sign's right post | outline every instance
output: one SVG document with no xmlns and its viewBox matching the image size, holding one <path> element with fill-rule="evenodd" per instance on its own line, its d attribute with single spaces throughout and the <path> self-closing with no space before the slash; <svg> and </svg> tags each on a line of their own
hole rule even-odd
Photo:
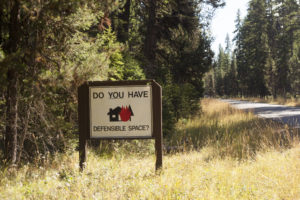
<svg viewBox="0 0 300 200">
<path fill-rule="evenodd" d="M 161 87 L 157 82 L 153 81 L 152 91 L 153 93 L 153 127 L 155 140 L 156 166 L 156 171 L 162 169 L 162 147 L 163 149 L 162 140 L 163 140 L 162 135 L 162 91 Z"/>
</svg>

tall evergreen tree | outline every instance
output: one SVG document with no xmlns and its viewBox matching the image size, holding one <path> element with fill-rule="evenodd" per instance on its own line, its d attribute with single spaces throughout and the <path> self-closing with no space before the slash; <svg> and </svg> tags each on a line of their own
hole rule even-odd
<svg viewBox="0 0 300 200">
<path fill-rule="evenodd" d="M 236 48 L 234 50 L 236 55 L 237 53 L 238 55 L 238 52 L 241 48 L 241 30 L 243 23 L 242 18 L 241 20 L 241 16 L 240 9 L 238 9 L 236 16 L 236 18 L 234 22 L 235 22 L 235 28 L 234 32 L 235 36 L 234 36 L 233 40 L 235 44 Z"/>
<path fill-rule="evenodd" d="M 276 99 L 278 91 L 277 86 L 277 80 L 278 76 L 277 72 L 278 64 L 277 54 L 278 44 L 279 28 L 278 19 L 276 16 L 276 10 L 274 9 L 276 6 L 275 2 L 272 0 L 267 0 L 266 2 L 267 8 L 266 6 L 267 19 L 268 23 L 267 27 L 268 33 L 268 45 L 267 60 L 265 68 L 265 75 L 266 85 L 271 95 Z"/>
<path fill-rule="evenodd" d="M 224 68 L 226 69 L 224 75 L 223 80 L 224 90 L 225 94 L 229 96 L 231 92 L 231 88 L 230 88 L 231 83 L 229 83 L 233 80 L 230 80 L 230 76 L 231 64 L 231 43 L 230 38 L 228 33 L 227 32 L 225 40 L 225 44 L 224 57 Z"/>
<path fill-rule="evenodd" d="M 237 16 L 235 22 L 235 29 L 234 31 L 235 35 L 233 39 L 235 43 L 235 47 L 234 51 L 236 59 L 237 69 L 237 73 L 238 91 L 239 95 L 243 96 L 247 95 L 248 81 L 249 77 L 248 76 L 249 72 L 249 68 L 247 66 L 246 53 L 247 55 L 247 46 L 245 46 L 245 35 L 246 31 L 243 27 L 244 23 L 242 19 L 241 20 L 240 10 L 237 11 Z"/>
<path fill-rule="evenodd" d="M 257 96 L 255 95 L 264 96 L 268 94 L 264 77 L 265 67 L 267 59 L 268 47 L 267 23 L 266 12 L 266 4 L 264 0 L 251 0 L 249 6 L 248 13 L 241 31 L 242 35 L 241 38 L 241 42 L 240 46 L 242 47 L 237 55 L 238 63 L 238 67 L 239 77 L 241 84 L 247 95 Z"/>
<path fill-rule="evenodd" d="M 275 98 L 279 95 L 284 96 L 290 94 L 296 97 L 299 92 L 299 44 L 300 36 L 299 32 L 300 28 L 299 11 L 300 8 L 299 1 L 293 0 L 281 1 L 283 0 L 251 0 L 249 4 L 248 13 L 244 21 L 240 17 L 240 12 L 237 13 L 235 35 L 233 40 L 235 43 L 234 56 L 231 57 L 231 68 L 236 62 L 237 80 L 236 84 L 239 91 L 239 95 L 246 96 L 263 96 L 271 94 Z M 226 88 L 233 76 L 229 74 L 234 71 L 232 67 L 225 75 L 220 72 L 220 76 L 223 80 L 225 85 L 223 90 L 224 94 L 232 93 L 229 86 L 230 93 Z M 225 53 L 219 54 L 218 61 L 218 65 L 224 66 L 224 59 L 220 59 L 220 55 L 227 54 L 225 49 Z"/>
<path fill-rule="evenodd" d="M 165 121 L 164 126 L 164 130 L 168 132 L 172 132 L 172 127 L 176 119 L 183 117 L 188 117 L 192 113 L 198 110 L 198 101 L 203 92 L 203 83 L 202 79 L 212 61 L 212 52 L 210 49 L 210 41 L 201 23 L 199 23 L 199 17 L 201 10 L 198 9 L 200 4 L 208 3 L 216 7 L 220 6 L 221 1 L 183 0 L 174 0 L 170 1 L 143 1 L 147 12 L 145 35 L 143 48 L 144 54 L 145 72 L 149 78 L 155 78 L 163 85 L 166 95 L 170 95 L 169 97 L 165 96 L 164 107 L 164 119 L 170 119 L 170 122 Z M 168 92 L 165 90 L 172 90 L 172 92 Z"/>
<path fill-rule="evenodd" d="M 295 31 L 297 31 L 297 26 L 299 29 L 299 18 L 297 21 L 299 10 L 299 5 L 296 0 L 286 0 L 282 1 L 278 1 L 279 5 L 277 9 L 277 12 L 279 16 L 279 21 L 280 33 L 278 37 L 278 65 L 277 72 L 278 76 L 277 80 L 277 84 L 276 86 L 280 95 L 285 96 L 290 90 L 290 81 L 288 77 L 290 73 L 289 60 L 292 55 L 293 51 L 293 44 L 295 39 L 296 41 L 295 35 Z"/>
<path fill-rule="evenodd" d="M 294 1 L 292 4 L 293 9 L 291 9 L 292 11 L 289 15 L 290 31 L 294 32 L 293 33 L 293 37 L 292 45 L 291 54 L 289 58 L 289 71 L 288 80 L 290 81 L 291 87 L 291 94 L 295 97 L 297 96 L 295 95 L 300 95 L 300 17 L 299 19 L 300 13 L 300 2 Z M 298 9 L 296 8 L 298 5 Z"/>
</svg>

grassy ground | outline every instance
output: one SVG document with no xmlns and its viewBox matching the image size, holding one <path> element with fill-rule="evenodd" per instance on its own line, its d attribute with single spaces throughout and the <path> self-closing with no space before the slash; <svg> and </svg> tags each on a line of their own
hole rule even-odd
<svg viewBox="0 0 300 200">
<path fill-rule="evenodd" d="M 219 199 L 300 199 L 300 146 L 282 152 L 272 151 L 257 155 L 255 160 L 247 160 L 240 162 L 231 158 L 219 159 L 221 158 L 209 159 L 212 149 L 205 148 L 200 152 L 193 152 L 170 155 L 164 158 L 164 168 L 160 175 L 154 173 L 154 160 L 152 156 L 141 158 L 135 157 L 103 159 L 90 152 L 86 170 L 82 173 L 78 173 L 76 153 L 61 160 L 57 159 L 57 163 L 51 167 L 33 169 L 27 166 L 23 167 L 16 176 L 1 176 L 0 199 Z"/>
<path fill-rule="evenodd" d="M 253 97 L 241 98 L 235 98 L 233 99 L 241 100 L 245 100 L 253 102 L 266 103 L 277 104 L 281 105 L 294 106 L 300 106 L 300 98 L 298 94 L 298 98 L 292 98 L 294 97 L 288 98 L 278 97 L 274 99 L 275 98 L 270 97 L 260 98 Z"/>
<path fill-rule="evenodd" d="M 176 146 L 180 149 L 198 149 L 207 146 L 213 147 L 215 149 L 214 153 L 218 156 L 228 156 L 240 159 L 255 158 L 257 151 L 262 151 L 267 150 L 270 148 L 281 149 L 285 147 L 290 147 L 295 140 L 295 135 L 297 135 L 297 130 L 292 130 L 293 132 L 287 127 L 272 121 L 259 118 L 252 114 L 237 110 L 231 107 L 226 103 L 213 99 L 205 99 L 201 101 L 202 109 L 202 114 L 194 119 L 186 120 L 182 120 L 178 123 L 177 132 L 169 137 L 166 143 L 170 146 Z"/>
<path fill-rule="evenodd" d="M 155 161 L 153 154 L 153 141 L 134 141 L 114 144 L 114 151 L 110 154 L 104 154 L 99 151 L 89 150 L 87 165 L 85 170 L 80 174 L 78 167 L 78 152 L 73 152 L 63 155 L 57 155 L 52 162 L 46 162 L 43 167 L 26 165 L 17 170 L 8 169 L 0 171 L 0 199 L 149 199 L 296 199 L 300 199 L 300 146 L 297 137 L 282 137 L 282 133 L 277 133 L 275 129 L 285 127 L 257 119 L 253 115 L 240 112 L 229 107 L 224 103 L 213 100 L 203 100 L 203 109 L 201 117 L 177 123 L 179 131 L 167 139 L 171 141 L 165 144 L 170 147 L 174 147 L 173 152 L 165 155 L 163 159 L 163 170 L 159 173 L 155 173 L 154 167 Z M 130 148 L 134 149 L 134 153 L 129 152 Z M 139 154 L 138 149 L 142 150 Z"/>
</svg>

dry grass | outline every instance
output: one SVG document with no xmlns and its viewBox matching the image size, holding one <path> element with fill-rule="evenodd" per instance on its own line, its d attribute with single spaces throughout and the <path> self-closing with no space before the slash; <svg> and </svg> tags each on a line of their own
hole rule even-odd
<svg viewBox="0 0 300 200">
<path fill-rule="evenodd" d="M 33 168 L 25 165 L 13 176 L 6 173 L 1 174 L 0 198 L 4 200 L 9 199 L 87 199 L 218 199 L 296 199 L 300 199 L 300 145 L 291 149 L 281 152 L 271 150 L 265 153 L 256 155 L 256 160 L 247 160 L 240 162 L 231 158 L 221 158 L 208 159 L 214 149 L 205 148 L 198 152 L 183 153 L 165 156 L 163 171 L 159 174 L 154 173 L 154 156 L 148 156 L 140 159 L 135 157 L 104 159 L 90 152 L 87 167 L 83 173 L 78 173 L 78 154 L 73 154 L 56 160 L 56 163 L 45 168 Z"/>
<path fill-rule="evenodd" d="M 271 128 L 258 121 L 254 116 L 240 112 L 230 108 L 226 104 L 213 100 L 206 100 L 202 101 L 203 109 L 203 114 L 198 118 L 192 120 L 182 121 L 178 124 L 180 131 L 176 133 L 179 139 L 172 138 L 174 143 L 182 145 L 183 141 L 187 151 L 164 155 L 163 170 L 159 173 L 155 173 L 154 167 L 155 161 L 153 154 L 145 153 L 132 153 L 128 152 L 129 145 L 141 145 L 140 148 L 153 145 L 153 141 L 125 143 L 121 145 L 115 145 L 116 152 L 112 154 L 105 154 L 89 150 L 86 168 L 81 174 L 78 168 L 78 152 L 72 152 L 62 155 L 57 155 L 53 161 L 47 163 L 42 167 L 26 165 L 16 171 L 3 169 L 0 173 L 0 199 L 43 199 L 47 200 L 54 199 L 110 199 L 218 199 L 282 199 L 289 200 L 300 199 L 300 147 L 296 140 L 290 138 L 284 140 L 287 145 L 279 144 L 282 140 L 276 136 L 276 132 L 268 133 Z M 251 147 L 257 148 L 255 152 L 247 149 Z M 267 137 L 275 140 L 267 142 Z M 197 143 L 203 148 L 196 148 Z M 206 142 L 199 139 L 207 139 Z"/>
<path fill-rule="evenodd" d="M 246 159 L 255 157 L 257 151 L 263 151 L 272 148 L 281 149 L 285 147 L 290 147 L 298 139 L 294 130 L 293 134 L 289 128 L 275 122 L 269 120 L 265 120 L 257 117 L 251 113 L 247 113 L 230 107 L 227 103 L 212 99 L 205 99 L 201 102 L 202 108 L 202 114 L 194 119 L 184 120 L 178 123 L 178 132 L 172 135 L 168 140 L 168 145 L 176 148 L 174 149 L 198 149 L 208 145 L 214 148 L 216 156 L 230 156 L 239 159 Z"/>
<path fill-rule="evenodd" d="M 275 98 L 275 99 L 271 97 L 259 98 L 254 97 L 234 98 L 232 99 L 240 100 L 244 100 L 253 102 L 264 103 L 277 104 L 281 105 L 294 106 L 300 106 L 300 99 L 298 95 L 298 98 L 291 97 L 289 98 L 279 97 Z"/>
</svg>

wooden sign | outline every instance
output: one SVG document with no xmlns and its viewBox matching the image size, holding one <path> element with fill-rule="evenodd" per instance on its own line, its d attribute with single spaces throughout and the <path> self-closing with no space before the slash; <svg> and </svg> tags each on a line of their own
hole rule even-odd
<svg viewBox="0 0 300 200">
<path fill-rule="evenodd" d="M 86 159 L 86 148 L 87 140 L 92 139 L 155 139 L 156 159 L 156 169 L 162 168 L 162 112 L 161 89 L 160 85 L 153 80 L 143 80 L 141 81 L 119 81 L 87 82 L 78 88 L 78 106 L 79 128 L 79 143 L 80 167 L 82 170 Z"/>
</svg>

